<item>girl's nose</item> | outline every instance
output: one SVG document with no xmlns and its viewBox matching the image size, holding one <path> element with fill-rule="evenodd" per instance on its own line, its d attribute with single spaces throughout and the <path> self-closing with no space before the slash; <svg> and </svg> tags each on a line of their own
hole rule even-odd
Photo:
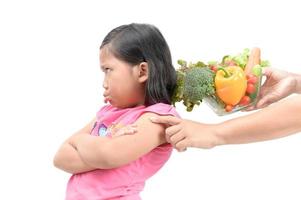
<svg viewBox="0 0 301 200">
<path fill-rule="evenodd" d="M 108 88 L 108 86 L 106 82 L 104 80 L 103 83 L 103 87 L 106 91 Z"/>
</svg>

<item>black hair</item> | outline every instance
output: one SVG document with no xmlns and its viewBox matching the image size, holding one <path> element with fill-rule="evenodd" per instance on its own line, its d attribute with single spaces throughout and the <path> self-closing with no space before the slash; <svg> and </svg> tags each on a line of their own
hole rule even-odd
<svg viewBox="0 0 301 200">
<path fill-rule="evenodd" d="M 140 64 L 142 62 L 148 62 L 148 79 L 146 83 L 146 90 L 145 105 L 148 106 L 157 103 L 164 103 L 171 104 L 171 98 L 176 85 L 176 71 L 172 64 L 171 54 L 167 43 L 160 31 L 154 25 L 131 23 L 133 24 L 123 25 L 118 27 L 109 32 L 101 44 L 100 49 L 107 45 L 110 51 L 115 57 L 128 63 L 134 65 Z"/>
</svg>

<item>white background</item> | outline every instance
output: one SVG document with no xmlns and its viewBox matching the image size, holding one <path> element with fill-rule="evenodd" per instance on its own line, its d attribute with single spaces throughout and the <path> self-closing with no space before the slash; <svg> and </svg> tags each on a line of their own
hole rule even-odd
<svg viewBox="0 0 301 200">
<path fill-rule="evenodd" d="M 63 140 L 87 123 L 102 105 L 102 76 L 98 63 L 98 49 L 103 38 L 112 29 L 120 25 L 134 22 L 154 24 L 160 29 L 170 46 L 174 63 L 180 58 L 194 61 L 220 59 L 226 54 L 235 54 L 246 48 L 257 46 L 262 49 L 262 58 L 270 60 L 274 67 L 301 73 L 301 61 L 300 57 L 301 35 L 300 25 L 301 13 L 297 1 L 265 1 L 261 0 L 243 1 L 191 1 L 187 0 L 180 3 L 171 1 L 81 1 L 3 0 L 0 4 L 0 135 L 0 199 L 21 199 L 48 200 L 63 199 L 66 185 L 69 175 L 53 167 L 52 160 L 54 154 Z M 228 199 L 234 200 L 249 199 L 300 199 L 301 167 L 300 157 L 301 147 L 301 134 L 296 135 L 278 140 L 244 145 L 231 145 L 219 147 L 209 150 L 191 149 L 184 153 L 175 152 L 170 160 L 161 171 L 148 181 L 142 195 L 144 200 L 163 199 L 213 200 Z M 201 105 L 194 113 L 186 113 L 180 104 L 177 108 L 183 117 L 200 121 L 214 123 L 245 114 L 241 113 L 225 117 L 218 117 L 205 105 Z M 274 116 L 282 118 L 286 116 Z"/>
</svg>

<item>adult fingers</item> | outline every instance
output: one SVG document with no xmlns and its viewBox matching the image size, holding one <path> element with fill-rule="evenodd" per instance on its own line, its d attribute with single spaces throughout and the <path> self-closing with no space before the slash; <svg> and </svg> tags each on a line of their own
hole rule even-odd
<svg viewBox="0 0 301 200">
<path fill-rule="evenodd" d="M 268 94 L 264 96 L 258 101 L 257 105 L 256 103 L 256 108 L 263 108 L 269 105 L 270 104 L 275 102 L 279 100 L 278 99 L 277 95 L 273 94 Z"/>
<path fill-rule="evenodd" d="M 172 116 L 158 116 L 156 117 L 151 117 L 150 120 L 154 123 L 160 123 L 170 125 L 175 125 L 179 124 L 182 120 L 180 118 Z"/>
<path fill-rule="evenodd" d="M 187 139 L 184 139 L 178 142 L 178 143 L 173 146 L 180 152 L 186 151 L 187 147 L 189 147 L 189 143 Z"/>
<path fill-rule="evenodd" d="M 170 138 L 174 135 L 178 133 L 181 129 L 181 127 L 176 125 L 172 126 L 171 126 L 166 129 L 165 132 L 166 139 L 168 143 L 172 143 L 171 142 Z"/>
<path fill-rule="evenodd" d="M 170 142 L 175 148 L 176 144 L 177 144 L 183 140 L 185 139 L 185 135 L 181 132 L 177 132 L 177 133 L 172 135 L 170 138 Z"/>
</svg>

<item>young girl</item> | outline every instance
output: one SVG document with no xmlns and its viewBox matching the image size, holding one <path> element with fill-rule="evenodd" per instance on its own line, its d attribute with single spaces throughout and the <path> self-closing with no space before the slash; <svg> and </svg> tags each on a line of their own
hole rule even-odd
<svg viewBox="0 0 301 200">
<path fill-rule="evenodd" d="M 171 156 L 172 148 L 166 141 L 164 134 L 164 126 L 152 123 L 149 118 L 161 115 L 178 116 L 171 104 L 171 98 L 176 82 L 176 72 L 172 65 L 171 57 L 168 45 L 159 30 L 155 26 L 144 24 L 131 24 L 117 27 L 108 34 L 103 41 L 100 48 L 100 64 L 105 76 L 103 82 L 105 102 L 110 104 L 101 108 L 93 120 L 67 140 L 60 148 L 54 158 L 54 166 L 73 174 L 68 183 L 66 195 L 67 200 L 125 199 L 132 200 L 140 199 L 139 194 L 142 190 L 146 180 L 157 172 Z M 136 134 L 114 137 L 120 131 L 125 129 L 130 124 L 137 125 Z"/>
</svg>

